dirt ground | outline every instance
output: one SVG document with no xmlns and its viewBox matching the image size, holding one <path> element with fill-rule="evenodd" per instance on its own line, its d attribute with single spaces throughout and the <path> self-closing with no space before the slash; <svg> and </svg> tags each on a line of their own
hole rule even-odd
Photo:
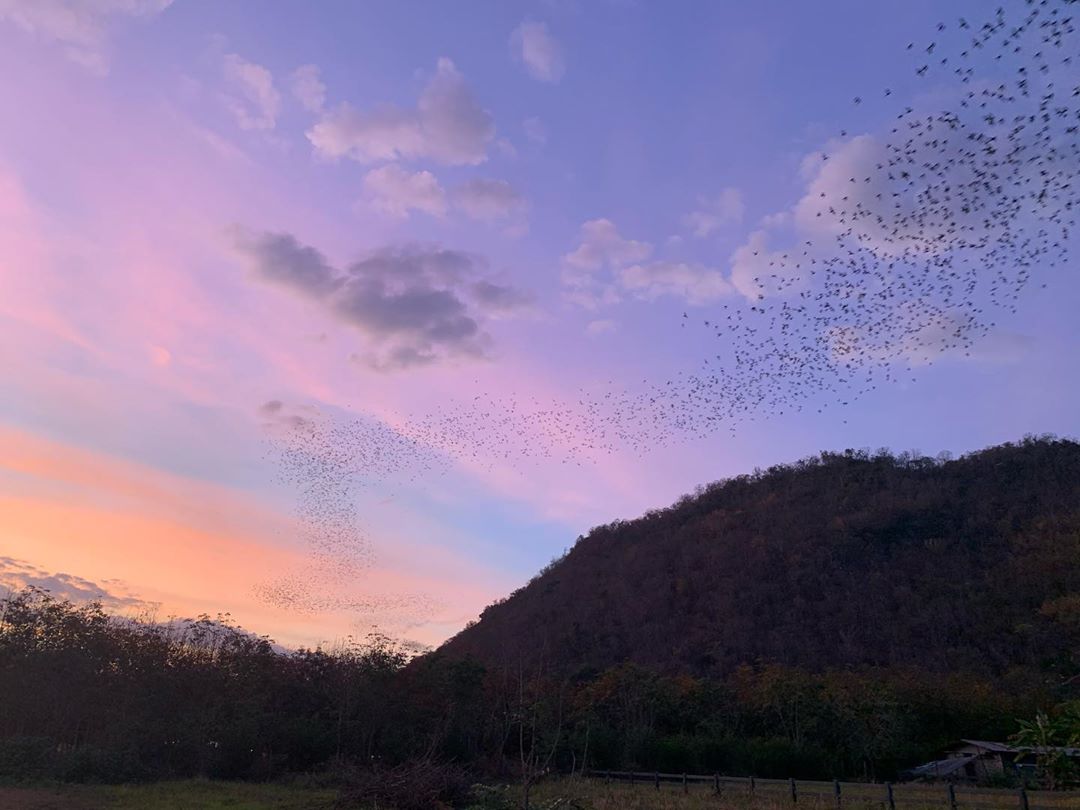
<svg viewBox="0 0 1080 810">
<path fill-rule="evenodd" d="M 323 810 L 331 806 L 336 795 L 335 791 L 281 785 L 188 780 L 173 782 L 162 782 L 139 785 L 69 785 L 26 787 L 0 786 L 0 810 L 225 810 Z"/>
</svg>

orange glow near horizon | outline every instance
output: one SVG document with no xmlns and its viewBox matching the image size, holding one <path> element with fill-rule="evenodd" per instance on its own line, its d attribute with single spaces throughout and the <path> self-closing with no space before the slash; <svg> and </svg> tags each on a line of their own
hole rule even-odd
<svg viewBox="0 0 1080 810">
<path fill-rule="evenodd" d="M 243 626 L 258 633 L 270 631 L 281 644 L 310 645 L 363 633 L 369 626 L 342 611 L 311 616 L 269 605 L 257 598 L 254 589 L 271 578 L 309 565 L 304 549 L 288 540 L 296 533 L 293 521 L 247 494 L 7 428 L 0 428 L 0 476 L 10 494 L 0 495 L 0 514 L 4 515 L 0 544 L 3 554 L 51 572 L 73 574 L 98 583 L 111 583 L 125 593 L 158 605 L 157 616 L 228 613 Z M 440 641 L 501 591 L 489 584 L 463 587 L 430 576 L 375 565 L 358 584 L 365 593 L 436 592 L 441 601 L 440 614 L 406 628 L 411 639 L 430 644 Z"/>
</svg>

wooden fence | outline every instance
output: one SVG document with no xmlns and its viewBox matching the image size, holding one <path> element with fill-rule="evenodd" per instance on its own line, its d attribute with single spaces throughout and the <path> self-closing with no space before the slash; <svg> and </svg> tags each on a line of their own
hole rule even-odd
<svg viewBox="0 0 1080 810">
<path fill-rule="evenodd" d="M 954 784 L 827 782 L 790 779 L 786 780 L 700 775 L 619 771 L 589 771 L 586 775 L 590 778 L 637 784 L 643 789 L 692 791 L 699 793 L 706 790 L 727 801 L 766 802 L 774 806 L 784 803 L 796 808 L 801 805 L 813 808 L 853 808 L 872 807 L 881 810 L 914 810 L 918 808 L 935 808 L 939 810 L 1080 810 L 1080 791 L 1056 791 L 988 788 Z"/>
</svg>

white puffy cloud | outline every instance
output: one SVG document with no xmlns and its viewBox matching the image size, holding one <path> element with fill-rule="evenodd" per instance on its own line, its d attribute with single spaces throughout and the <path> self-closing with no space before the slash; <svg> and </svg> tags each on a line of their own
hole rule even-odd
<svg viewBox="0 0 1080 810">
<path fill-rule="evenodd" d="M 851 228 L 852 222 L 847 212 L 873 212 L 895 204 L 891 197 L 886 202 L 879 195 L 885 195 L 878 166 L 886 160 L 884 147 L 873 136 L 861 135 L 846 140 L 829 142 L 824 151 L 813 152 L 804 158 L 800 167 L 800 175 L 806 182 L 805 190 L 790 210 L 776 212 L 763 218 L 761 224 L 731 256 L 730 282 L 739 293 L 752 301 L 764 296 L 793 292 L 804 288 L 809 279 L 811 260 L 801 257 L 808 246 L 799 241 L 800 248 L 774 249 L 770 247 L 771 236 L 791 227 L 803 238 L 810 237 L 816 254 L 832 243 L 832 239 Z M 873 216 L 863 215 L 859 219 L 860 242 L 861 246 L 885 251 L 889 250 L 883 229 Z"/>
<path fill-rule="evenodd" d="M 507 218 L 522 211 L 525 206 L 525 199 L 508 181 L 478 178 L 466 182 L 455 189 L 453 195 L 455 205 L 470 218 L 483 221 L 493 221 Z"/>
<path fill-rule="evenodd" d="M 586 221 L 580 228 L 580 243 L 576 249 L 563 257 L 564 262 L 572 267 L 590 270 L 599 268 L 605 265 L 622 265 L 647 259 L 652 251 L 652 246 L 647 243 L 623 238 L 614 223 L 607 219 L 603 218 Z"/>
<path fill-rule="evenodd" d="M 387 104 L 368 110 L 359 110 L 346 102 L 326 112 L 306 134 L 317 153 L 328 158 L 349 157 L 362 163 L 382 161 L 428 159 L 447 165 L 475 165 L 484 161 L 495 133 L 492 116 L 478 104 L 460 73 L 451 60 L 442 57 L 437 64 L 436 71 L 420 95 L 416 108 L 407 109 Z"/>
<path fill-rule="evenodd" d="M 471 219 L 487 222 L 514 219 L 524 226 L 525 199 L 511 184 L 503 180 L 475 178 L 453 188 L 448 195 L 434 174 L 426 170 L 413 172 L 395 164 L 388 164 L 368 171 L 363 180 L 363 201 L 369 209 L 402 219 L 415 210 L 437 217 L 445 216 L 450 205 Z"/>
<path fill-rule="evenodd" d="M 831 141 L 824 150 L 807 156 L 803 162 L 801 172 L 807 183 L 806 191 L 792 210 L 794 224 L 805 233 L 819 236 L 848 234 L 847 238 L 881 257 L 898 256 L 914 245 L 922 255 L 950 250 L 954 245 L 953 234 L 963 232 L 970 243 L 985 234 L 985 213 L 972 206 L 967 212 L 957 205 L 937 205 L 899 181 L 906 168 L 900 165 L 890 166 L 890 150 L 883 141 L 864 133 L 842 141 Z M 959 155 L 966 146 L 948 141 L 946 146 L 938 144 L 915 146 L 915 150 L 926 149 L 926 155 L 908 154 L 909 167 L 928 160 L 943 163 L 942 176 L 937 180 L 945 187 L 962 188 L 979 180 L 966 159 L 948 160 L 950 152 Z"/>
<path fill-rule="evenodd" d="M 729 187 L 724 189 L 713 199 L 703 197 L 698 199 L 698 208 L 684 217 L 685 226 L 697 237 L 707 237 L 724 226 L 741 222 L 746 211 L 741 192 L 737 188 Z"/>
<path fill-rule="evenodd" d="M 555 83 L 561 79 L 565 71 L 565 66 L 560 46 L 551 35 L 545 23 L 525 21 L 511 33 L 510 42 L 512 53 L 524 66 L 531 77 L 540 81 Z"/>
<path fill-rule="evenodd" d="M 450 164 L 476 164 L 485 160 L 487 144 L 494 138 L 495 128 L 491 114 L 479 106 L 464 79 L 451 60 L 443 58 L 438 61 L 435 74 L 419 98 L 417 108 L 420 120 L 427 136 L 429 153 L 433 159 Z"/>
<path fill-rule="evenodd" d="M 383 160 L 410 159 L 427 156 L 429 148 L 423 128 L 415 112 L 388 105 L 366 112 L 361 112 L 347 103 L 343 103 L 326 113 L 306 134 L 319 155 L 331 158 L 350 157 L 362 163 L 368 163 Z"/>
<path fill-rule="evenodd" d="M 490 279 L 484 259 L 474 254 L 427 245 L 399 245 L 382 248 L 338 271 L 320 252 L 287 233 L 250 233 L 239 229 L 234 233 L 236 249 L 248 259 L 255 279 L 280 286 L 317 304 L 330 317 L 355 329 L 367 338 L 367 347 L 352 358 L 374 369 L 388 371 L 433 364 L 456 358 L 485 358 L 492 341 L 480 322 L 486 317 L 503 317 L 532 303 L 529 295 Z"/>
<path fill-rule="evenodd" d="M 883 168 L 888 164 L 888 151 L 880 140 L 867 134 L 830 141 L 823 150 L 806 155 L 800 167 L 800 175 L 807 185 L 798 200 L 788 211 L 780 211 L 763 218 L 761 228 L 752 232 L 745 243 L 734 251 L 731 257 L 731 284 L 751 301 L 761 296 L 794 291 L 804 288 L 809 279 L 812 258 L 827 257 L 841 235 L 882 258 L 900 254 L 907 245 L 904 232 L 897 228 L 896 206 L 914 207 L 918 201 L 893 194 Z M 917 239 L 923 254 L 934 244 L 948 245 L 947 239 L 934 240 L 936 230 L 944 235 L 951 223 L 912 218 L 911 238 Z M 790 227 L 799 235 L 797 248 L 770 249 L 770 239 Z"/>
<path fill-rule="evenodd" d="M 562 269 L 561 278 L 567 300 L 589 309 L 618 302 L 621 298 L 615 273 L 620 268 L 633 263 L 645 261 L 652 254 L 652 247 L 649 243 L 626 239 L 621 236 L 613 222 L 604 218 L 586 221 L 581 227 L 578 248 L 562 257 Z"/>
<path fill-rule="evenodd" d="M 293 96 L 304 108 L 313 113 L 320 113 L 324 109 L 326 94 L 326 87 L 322 80 L 319 68 L 311 63 L 298 68 L 290 75 L 289 84 Z"/>
<path fill-rule="evenodd" d="M 275 127 L 281 104 L 281 97 L 274 84 L 273 77 L 269 70 L 261 65 L 248 61 L 233 52 L 223 56 L 223 72 L 228 90 L 225 99 L 239 126 L 246 130 L 269 130 Z"/>
<path fill-rule="evenodd" d="M 745 243 L 732 253 L 730 271 L 694 261 L 663 259 L 651 260 L 652 244 L 624 238 L 609 219 L 596 219 L 582 224 L 579 244 L 575 250 L 563 256 L 561 278 L 567 300 L 590 309 L 619 302 L 628 296 L 642 300 L 653 300 L 663 297 L 676 298 L 690 305 L 704 305 L 737 293 L 755 302 L 761 295 L 799 288 L 803 280 L 801 262 L 789 261 L 785 253 L 769 250 L 767 230 L 753 231 Z"/>
<path fill-rule="evenodd" d="M 106 51 L 108 26 L 115 20 L 126 17 L 148 17 L 161 12 L 171 4 L 172 0 L 0 0 L 0 21 L 9 21 L 25 31 L 47 41 L 60 43 L 69 59 L 103 75 L 108 69 L 108 60 Z"/>
<path fill-rule="evenodd" d="M 843 142 L 831 142 L 825 152 L 815 152 L 804 158 L 801 168 L 801 175 L 808 180 L 806 191 L 792 210 L 796 225 L 805 231 L 840 233 L 850 225 L 843 219 L 843 212 L 856 210 L 861 207 L 869 210 L 882 206 L 875 196 L 884 190 L 878 165 L 887 161 L 887 154 L 884 146 L 871 135 L 860 135 Z"/>
<path fill-rule="evenodd" d="M 706 304 L 728 295 L 734 290 L 721 271 L 700 264 L 671 261 L 655 261 L 644 264 L 637 264 L 622 268 L 618 273 L 618 279 L 622 288 L 640 298 L 650 300 L 663 296 L 676 297 L 694 305 Z"/>
<path fill-rule="evenodd" d="M 923 304 L 908 301 L 897 306 L 893 317 L 907 326 L 898 342 L 889 335 L 884 337 L 865 327 L 843 325 L 830 327 L 826 333 L 830 354 L 834 362 L 860 365 L 901 360 L 910 367 L 926 366 L 943 359 L 967 360 L 992 365 L 1008 365 L 1022 362 L 1030 356 L 1035 344 L 1031 336 L 993 329 L 969 342 L 958 340 L 957 335 L 970 325 L 972 316 L 957 309 L 927 307 Z"/>
<path fill-rule="evenodd" d="M 399 218 L 407 217 L 412 210 L 420 211 L 436 217 L 443 217 L 446 212 L 446 196 L 436 177 L 429 171 L 410 172 L 395 164 L 389 164 L 371 170 L 364 176 L 363 185 L 366 202 L 374 210 Z"/>
<path fill-rule="evenodd" d="M 756 230 L 750 234 L 746 242 L 733 252 L 731 257 L 730 284 L 747 299 L 756 300 L 761 296 L 797 288 L 805 281 L 805 268 L 787 260 L 785 253 L 780 250 L 770 250 L 768 242 L 768 231 Z"/>
<path fill-rule="evenodd" d="M 770 229 L 785 227 L 792 221 L 792 215 L 790 211 L 784 210 L 768 214 L 763 216 L 760 221 L 760 227 Z"/>
</svg>

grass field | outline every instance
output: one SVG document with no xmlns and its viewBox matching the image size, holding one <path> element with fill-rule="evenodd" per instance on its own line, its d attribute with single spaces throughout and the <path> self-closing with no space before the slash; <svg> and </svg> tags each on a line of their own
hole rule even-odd
<svg viewBox="0 0 1080 810">
<path fill-rule="evenodd" d="M 676 786 L 666 785 L 659 791 L 642 785 L 629 785 L 617 783 L 607 785 L 597 780 L 557 780 L 539 784 L 532 791 L 531 804 L 539 810 L 549 807 L 560 799 L 570 799 L 586 810 L 707 810 L 724 810 L 749 807 L 746 802 L 719 802 L 713 793 L 702 788 L 694 789 L 685 796 Z M 763 805 L 761 810 L 768 810 Z"/>
<path fill-rule="evenodd" d="M 337 794 L 334 790 L 313 789 L 271 784 L 186 780 L 138 785 L 107 786 L 103 785 L 69 785 L 54 787 L 0 787 L 0 807 L 4 810 L 152 810 L 309 810 L 330 807 Z"/>
</svg>

